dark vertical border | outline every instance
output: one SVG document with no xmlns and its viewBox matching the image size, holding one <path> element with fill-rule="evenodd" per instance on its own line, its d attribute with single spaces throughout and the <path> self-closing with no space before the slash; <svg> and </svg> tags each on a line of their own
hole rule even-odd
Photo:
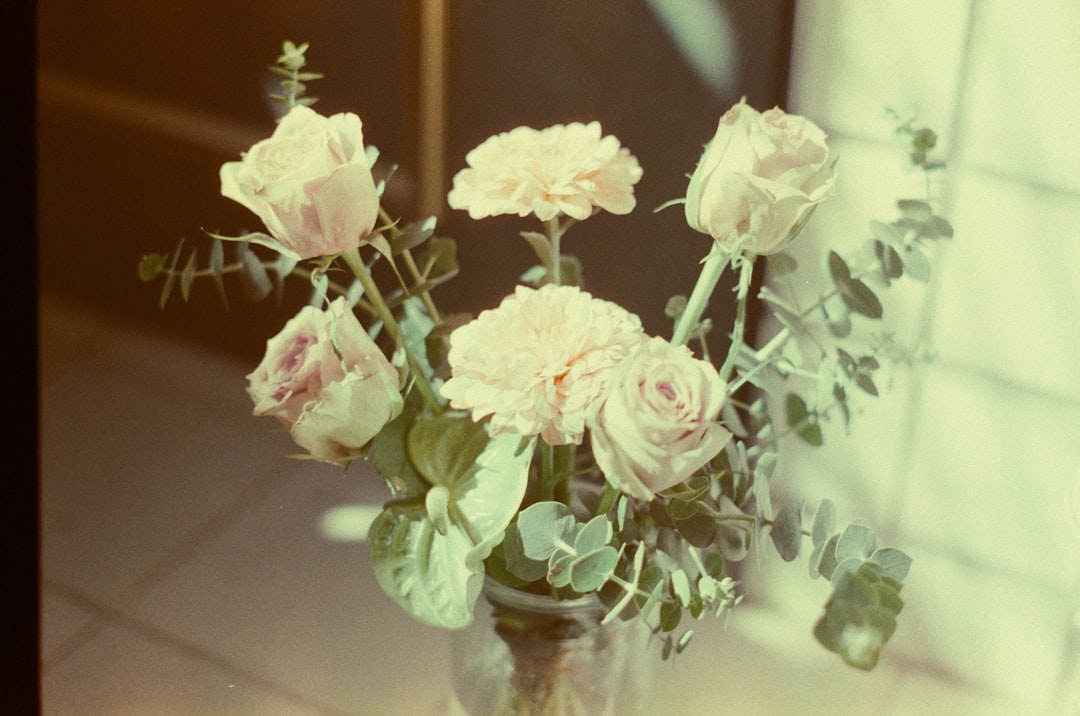
<svg viewBox="0 0 1080 716">
<path fill-rule="evenodd" d="M 8 116 L 18 126 L 9 128 L 5 165 L 10 206 L 5 214 L 15 219 L 7 227 L 9 267 L 4 283 L 4 306 L 21 324 L 17 334 L 8 337 L 18 342 L 8 350 L 7 361 L 17 361 L 17 365 L 8 364 L 9 389 L 14 383 L 18 407 L 9 413 L 7 427 L 7 488 L 14 496 L 5 500 L 4 539 L 9 560 L 4 569 L 6 611 L 11 630 L 4 638 L 5 647 L 15 653 L 6 654 L 3 689 L 5 709 L 12 713 L 39 713 L 41 708 L 39 659 L 40 651 L 39 468 L 31 475 L 21 467 L 29 462 L 40 466 L 38 379 L 37 245 L 36 100 L 37 37 L 36 4 L 25 0 L 14 0 L 3 5 L 2 16 L 14 68 L 15 106 Z M 31 449 L 33 457 L 27 461 L 25 456 Z"/>
</svg>

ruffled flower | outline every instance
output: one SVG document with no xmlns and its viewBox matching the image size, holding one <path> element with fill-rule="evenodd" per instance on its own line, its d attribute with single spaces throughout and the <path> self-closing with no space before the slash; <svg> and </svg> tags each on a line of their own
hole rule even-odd
<svg viewBox="0 0 1080 716">
<path fill-rule="evenodd" d="M 562 214 L 579 220 L 586 219 L 598 208 L 617 214 L 628 214 L 636 204 L 632 187 L 641 179 L 642 171 L 636 158 L 611 135 L 602 137 L 599 122 L 556 125 L 543 130 L 521 127 L 491 137 L 467 154 L 466 161 L 469 167 L 457 173 L 447 201 L 453 209 L 466 209 L 473 219 L 505 214 L 527 215 L 532 213 L 544 222 Z"/>
<path fill-rule="evenodd" d="M 487 310 L 452 334 L 448 358 L 453 374 L 440 390 L 454 409 L 470 410 L 475 421 L 491 416 L 490 429 L 492 436 L 514 432 L 525 436 L 540 435 L 551 445 L 581 443 L 587 422 L 594 418 L 607 389 L 612 370 L 646 339 L 639 318 L 612 302 L 597 299 L 575 287 L 550 285 L 537 289 L 520 286 L 495 309 Z"/>
</svg>

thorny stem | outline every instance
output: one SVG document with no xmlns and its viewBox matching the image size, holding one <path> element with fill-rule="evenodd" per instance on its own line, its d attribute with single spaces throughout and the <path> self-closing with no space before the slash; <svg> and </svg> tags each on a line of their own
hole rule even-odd
<svg viewBox="0 0 1080 716">
<path fill-rule="evenodd" d="M 714 242 L 709 254 L 703 263 L 701 271 L 683 313 L 677 319 L 672 336 L 671 343 L 676 346 L 685 344 L 691 333 L 698 324 L 703 313 L 724 269 L 732 257 L 719 244 Z"/>
<path fill-rule="evenodd" d="M 739 261 L 740 271 L 737 299 L 736 317 L 731 340 L 731 344 L 725 361 L 720 371 L 720 377 L 725 381 L 729 380 L 734 369 L 737 356 L 743 345 L 744 341 L 746 314 L 753 268 L 753 260 L 743 256 Z"/>
<path fill-rule="evenodd" d="M 403 258 L 411 276 L 417 284 L 421 284 L 427 279 L 419 270 L 409 249 L 405 249 L 402 253 Z M 425 290 L 420 295 L 424 303 L 430 317 L 437 322 L 440 320 L 440 314 L 431 297 L 429 291 Z M 379 211 L 380 217 L 394 235 L 400 235 L 401 232 L 395 227 L 391 218 L 384 208 L 380 206 Z M 407 292 L 409 287 L 402 286 Z"/>
<path fill-rule="evenodd" d="M 364 292 L 371 302 L 375 311 L 396 345 L 401 347 L 417 388 L 430 409 L 437 414 L 442 412 L 442 407 L 432 388 L 410 348 L 402 338 L 400 327 L 386 303 L 373 278 L 360 257 L 358 249 L 340 254 L 344 260 L 364 288 Z"/>
</svg>

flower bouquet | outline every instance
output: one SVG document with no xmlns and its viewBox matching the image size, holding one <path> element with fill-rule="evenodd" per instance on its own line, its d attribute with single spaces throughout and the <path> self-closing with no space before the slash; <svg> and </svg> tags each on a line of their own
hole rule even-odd
<svg viewBox="0 0 1080 716">
<path fill-rule="evenodd" d="M 581 289 L 579 261 L 562 249 L 571 227 L 601 211 L 624 216 L 635 208 L 634 186 L 643 175 L 636 157 L 596 123 L 517 128 L 492 137 L 468 153 L 448 195 L 448 205 L 477 219 L 508 213 L 539 222 L 520 233 L 539 259 L 510 296 L 474 317 L 440 313 L 435 297 L 457 271 L 453 241 L 437 234 L 434 217 L 411 223 L 394 220 L 380 200 L 392 170 L 375 180 L 376 150 L 364 144 L 361 120 L 354 114 L 319 115 L 306 93 L 305 47 L 286 43 L 277 65 L 286 110 L 272 135 L 220 169 L 221 193 L 254 211 L 266 230 L 237 237 L 215 236 L 204 268 L 193 253 L 150 254 L 139 265 L 143 280 L 163 279 L 162 306 L 177 283 L 186 299 L 196 278 L 210 277 L 224 293 L 224 276 L 235 274 L 261 299 L 289 276 L 310 281 L 313 298 L 267 344 L 266 356 L 247 378 L 255 415 L 277 417 L 310 458 L 340 466 L 366 459 L 386 481 L 389 499 L 368 531 L 375 575 L 383 590 L 410 615 L 427 624 L 457 630 L 469 625 L 484 586 L 560 602 L 591 600 L 599 625 L 635 620 L 656 636 L 664 657 L 684 650 L 692 636 L 683 619 L 723 614 L 742 599 L 734 564 L 774 547 L 784 561 L 809 551 L 808 572 L 829 581 L 833 590 L 813 633 L 821 644 L 857 668 L 872 669 L 895 627 L 910 558 L 898 549 L 880 546 L 871 527 L 860 520 L 838 529 L 830 500 L 810 509 L 796 501 L 774 507 L 770 486 L 778 472 L 778 445 L 787 438 L 821 445 L 827 419 L 851 420 L 859 395 L 878 395 L 875 372 L 898 354 L 900 344 L 884 326 L 879 292 L 905 275 L 927 280 L 926 243 L 952 234 L 926 200 L 901 199 L 896 220 L 875 223 L 864 253 L 847 258 L 826 249 L 827 282 L 810 291 L 786 248 L 836 186 L 836 161 L 821 130 L 806 118 L 738 103 L 725 113 L 678 199 L 690 230 L 701 235 L 703 261 L 689 295 L 670 299 L 671 337 L 646 335 L 636 314 Z M 723 271 L 736 272 L 734 326 L 717 341 L 705 311 Z M 903 120 L 898 128 L 915 169 L 932 173 L 934 133 Z M 752 300 L 770 317 L 768 337 L 758 346 L 747 333 L 746 315 Z M 768 269 L 777 287 L 751 288 L 754 272 Z M 863 341 L 853 326 L 882 326 Z M 224 242 L 237 247 L 236 259 L 226 263 Z"/>
</svg>

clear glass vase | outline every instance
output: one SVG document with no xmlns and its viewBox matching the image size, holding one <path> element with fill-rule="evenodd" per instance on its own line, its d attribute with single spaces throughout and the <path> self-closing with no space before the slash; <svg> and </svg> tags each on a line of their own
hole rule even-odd
<svg viewBox="0 0 1080 716">
<path fill-rule="evenodd" d="M 587 716 L 647 714 L 652 692 L 652 660 L 657 654 L 646 653 L 649 630 L 637 619 L 600 624 L 606 610 L 594 595 L 560 601 L 544 596 L 522 592 L 488 579 L 472 626 L 453 635 L 452 650 L 453 695 L 451 713 L 472 716 L 518 715 L 523 716 Z"/>
</svg>

